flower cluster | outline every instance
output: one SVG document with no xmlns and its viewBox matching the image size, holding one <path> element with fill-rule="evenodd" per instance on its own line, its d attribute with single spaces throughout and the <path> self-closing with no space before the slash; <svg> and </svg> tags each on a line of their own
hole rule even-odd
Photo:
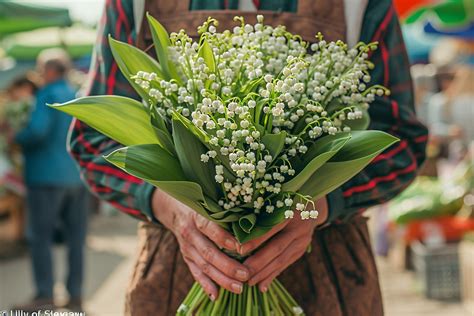
<svg viewBox="0 0 474 316">
<path fill-rule="evenodd" d="M 321 34 L 317 35 L 315 42 L 310 45 L 287 31 L 283 26 L 275 27 L 264 25 L 262 16 L 258 16 L 256 25 L 245 24 L 243 18 L 235 18 L 241 23 L 231 31 L 216 32 L 217 21 L 210 19 L 200 27 L 201 43 L 194 42 L 183 32 L 171 34 L 170 56 L 182 81 L 159 79 L 155 73 L 138 72 L 134 78 L 135 82 L 148 92 L 150 104 L 157 107 L 163 116 L 170 116 L 175 110 L 190 119 L 193 124 L 209 136 L 209 151 L 200 157 L 203 162 L 213 161 L 215 165 L 215 181 L 221 185 L 222 196 L 218 204 L 227 211 L 242 205 L 253 208 L 255 213 L 283 210 L 285 218 L 293 218 L 295 209 L 303 219 L 316 218 L 318 214 L 310 198 L 293 192 L 284 192 L 281 186 L 297 173 L 290 162 L 300 154 L 305 154 L 312 143 L 321 136 L 347 132 L 366 121 L 369 104 L 377 97 L 389 93 L 385 88 L 378 86 L 369 87 L 371 63 L 367 60 L 370 52 L 376 48 L 376 44 L 361 44 L 349 49 L 343 42 L 326 42 Z M 268 138 L 274 135 L 283 136 L 283 147 L 278 149 L 271 148 Z M 201 53 L 204 41 L 209 49 L 211 56 Z"/>
</svg>

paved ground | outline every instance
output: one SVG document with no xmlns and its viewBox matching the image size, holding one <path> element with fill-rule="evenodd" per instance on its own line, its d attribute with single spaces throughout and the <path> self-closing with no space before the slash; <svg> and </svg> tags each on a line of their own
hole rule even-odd
<svg viewBox="0 0 474 316">
<path fill-rule="evenodd" d="M 133 219 L 122 215 L 110 217 L 95 217 L 92 221 L 88 240 L 87 259 L 87 275 L 85 283 L 86 291 L 86 307 L 88 316 L 117 316 L 123 314 L 123 305 L 125 288 L 130 274 L 136 249 L 136 239 L 135 235 L 136 223 Z M 386 316 L 473 316 L 474 311 L 465 311 L 460 304 L 450 304 L 427 300 L 420 295 L 413 274 L 396 269 L 391 262 L 380 258 L 378 262 L 384 296 Z M 24 255 L 14 259 L 0 261 L 0 311 L 5 309 L 14 304 L 25 301 L 32 295 L 31 276 L 28 257 Z M 65 250 L 61 247 L 56 247 L 54 252 L 56 260 L 56 270 L 59 280 L 65 272 L 63 261 Z M 59 282 L 55 289 L 60 299 L 64 299 L 64 288 Z"/>
</svg>

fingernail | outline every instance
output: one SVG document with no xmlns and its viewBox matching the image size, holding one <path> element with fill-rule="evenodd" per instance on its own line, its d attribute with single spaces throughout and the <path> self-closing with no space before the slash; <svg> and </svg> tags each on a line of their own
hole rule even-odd
<svg viewBox="0 0 474 316">
<path fill-rule="evenodd" d="M 246 281 L 248 279 L 249 275 L 248 271 L 239 269 L 236 272 L 236 277 L 241 280 L 244 281 Z"/>
<path fill-rule="evenodd" d="M 231 239 L 226 239 L 225 242 L 225 246 L 230 250 L 234 250 L 236 249 L 236 245 L 235 242 Z"/>
<path fill-rule="evenodd" d="M 215 297 L 212 293 L 210 296 L 209 294 L 209 297 L 211 301 L 215 301 L 216 298 Z"/>
<path fill-rule="evenodd" d="M 268 290 L 269 289 L 265 286 L 264 285 L 261 289 L 262 294 L 263 293 L 266 293 Z"/>
<path fill-rule="evenodd" d="M 231 286 L 232 290 L 237 293 L 240 294 L 242 291 L 242 284 L 234 283 Z"/>
</svg>

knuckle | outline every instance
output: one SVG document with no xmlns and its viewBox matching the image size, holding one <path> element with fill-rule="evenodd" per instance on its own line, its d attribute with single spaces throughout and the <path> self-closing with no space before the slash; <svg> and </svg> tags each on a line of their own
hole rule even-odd
<svg viewBox="0 0 474 316">
<path fill-rule="evenodd" d="M 186 224 L 188 225 L 182 225 L 179 230 L 179 233 L 182 238 L 187 241 L 189 241 L 191 236 L 192 229 L 192 225 Z"/>
<path fill-rule="evenodd" d="M 206 263 L 204 263 L 203 265 L 202 263 L 201 269 L 204 274 L 209 275 L 211 273 L 211 269 L 212 269 L 210 264 Z"/>
<path fill-rule="evenodd" d="M 200 230 L 204 230 L 208 227 L 209 223 L 206 219 L 201 216 L 197 214 L 196 214 L 194 218 L 196 225 Z"/>
<path fill-rule="evenodd" d="M 204 247 L 201 252 L 204 259 L 209 262 L 212 262 L 214 258 L 214 252 L 212 248 L 213 247 L 208 246 L 206 247 Z"/>
</svg>

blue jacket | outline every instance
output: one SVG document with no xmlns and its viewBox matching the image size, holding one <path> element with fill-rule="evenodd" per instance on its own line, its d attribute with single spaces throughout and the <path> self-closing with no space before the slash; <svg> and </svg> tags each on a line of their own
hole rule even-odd
<svg viewBox="0 0 474 316">
<path fill-rule="evenodd" d="M 72 159 L 69 155 L 66 148 L 66 142 L 69 126 L 71 122 L 71 117 L 59 111 L 50 108 L 45 104 L 62 103 L 75 98 L 75 92 L 71 86 L 64 80 L 59 80 L 45 86 L 37 93 L 35 105 L 32 111 L 29 121 L 24 129 L 16 135 L 16 140 L 22 147 L 25 160 L 25 181 L 28 186 L 47 185 L 56 186 L 73 185 L 77 185 L 81 183 L 79 172 Z"/>
</svg>

